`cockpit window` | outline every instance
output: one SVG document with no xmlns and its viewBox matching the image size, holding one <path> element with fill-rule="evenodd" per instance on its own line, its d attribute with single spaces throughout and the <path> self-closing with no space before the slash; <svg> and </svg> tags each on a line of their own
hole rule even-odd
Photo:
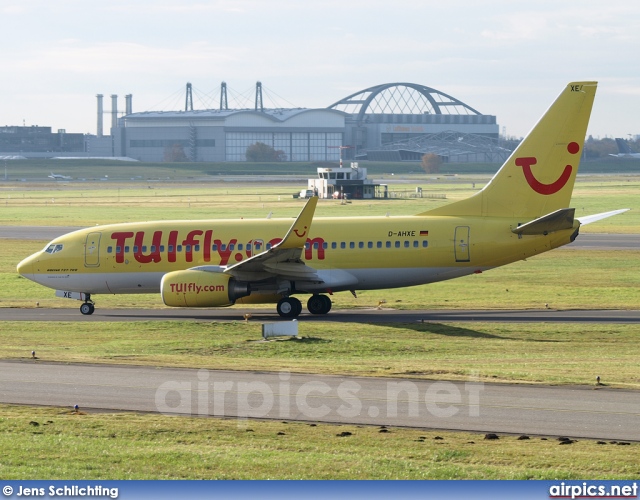
<svg viewBox="0 0 640 500">
<path fill-rule="evenodd" d="M 45 252 L 51 254 L 56 253 L 62 251 L 63 247 L 63 245 L 61 244 L 50 244 L 45 250 Z"/>
</svg>

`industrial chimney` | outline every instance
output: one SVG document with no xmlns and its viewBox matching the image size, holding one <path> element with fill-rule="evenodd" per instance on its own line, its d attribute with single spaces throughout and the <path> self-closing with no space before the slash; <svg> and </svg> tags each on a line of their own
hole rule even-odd
<svg viewBox="0 0 640 500">
<path fill-rule="evenodd" d="M 117 122 L 117 100 L 118 96 L 114 93 L 111 97 L 112 103 L 111 107 L 112 121 L 111 127 L 112 129 L 116 129 L 118 125 Z"/>
<path fill-rule="evenodd" d="M 103 135 L 103 94 L 97 94 L 97 137 L 102 139 Z"/>
<path fill-rule="evenodd" d="M 125 96 L 126 102 L 126 110 L 125 114 L 127 115 L 132 114 L 132 94 L 129 94 Z"/>
</svg>

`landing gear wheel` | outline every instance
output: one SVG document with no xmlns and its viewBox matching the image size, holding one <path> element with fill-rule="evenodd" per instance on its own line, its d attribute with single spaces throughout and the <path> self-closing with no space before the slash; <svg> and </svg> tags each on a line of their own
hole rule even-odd
<svg viewBox="0 0 640 500">
<path fill-rule="evenodd" d="M 313 295 L 308 299 L 307 306 L 310 313 L 318 315 L 322 314 L 326 314 L 330 311 L 332 304 L 330 298 L 325 295 Z"/>
<path fill-rule="evenodd" d="M 324 295 L 320 295 L 320 296 L 324 303 L 324 308 L 322 314 L 326 314 L 331 310 L 332 306 L 332 302 L 330 298 L 328 296 Z"/>
<path fill-rule="evenodd" d="M 89 315 L 93 314 L 95 310 L 95 306 L 92 303 L 86 302 L 80 306 L 80 310 L 81 314 L 85 315 Z"/>
<path fill-rule="evenodd" d="M 301 313 L 302 309 L 302 304 L 297 298 L 293 297 L 285 297 L 280 300 L 277 304 L 277 311 L 280 316 L 284 318 L 295 318 Z"/>
</svg>

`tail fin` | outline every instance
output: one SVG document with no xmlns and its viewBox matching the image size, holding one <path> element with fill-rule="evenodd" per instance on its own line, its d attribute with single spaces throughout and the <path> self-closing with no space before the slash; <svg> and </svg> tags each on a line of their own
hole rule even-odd
<svg viewBox="0 0 640 500">
<path fill-rule="evenodd" d="M 482 190 L 470 198 L 428 211 L 420 215 L 485 216 L 535 218 L 569 206 L 597 85 L 597 82 L 573 82 L 568 85 L 490 181 Z"/>
<path fill-rule="evenodd" d="M 628 144 L 624 139 L 620 138 L 616 138 L 615 140 L 620 154 L 623 155 L 627 155 L 632 153 L 632 152 Z"/>
</svg>

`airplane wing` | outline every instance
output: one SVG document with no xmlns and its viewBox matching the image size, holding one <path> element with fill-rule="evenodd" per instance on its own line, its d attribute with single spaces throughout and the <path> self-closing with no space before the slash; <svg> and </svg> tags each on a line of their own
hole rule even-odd
<svg viewBox="0 0 640 500">
<path fill-rule="evenodd" d="M 312 221 L 319 197 L 312 197 L 308 201 L 284 237 L 282 241 L 265 251 L 236 264 L 227 267 L 213 266 L 200 266 L 194 269 L 228 273 L 232 275 L 238 280 L 257 281 L 276 277 L 285 279 L 311 281 L 319 283 L 323 281 L 319 276 L 316 270 L 306 265 L 301 258 L 311 226 Z"/>
</svg>

